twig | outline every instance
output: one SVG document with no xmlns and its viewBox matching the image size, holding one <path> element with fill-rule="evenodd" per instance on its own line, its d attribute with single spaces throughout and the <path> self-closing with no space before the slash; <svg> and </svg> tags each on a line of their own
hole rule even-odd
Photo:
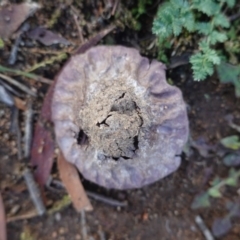
<svg viewBox="0 0 240 240">
<path fill-rule="evenodd" d="M 33 210 L 32 210 L 28 212 L 21 215 L 18 215 L 10 217 L 7 218 L 7 223 L 8 223 L 20 220 L 24 220 L 33 218 L 39 216 L 39 215 L 36 209 L 35 209 Z"/>
<path fill-rule="evenodd" d="M 87 191 L 86 192 L 89 197 L 102 202 L 110 205 L 116 207 L 125 207 L 127 206 L 127 202 L 121 202 L 107 197 L 100 195 L 99 194 Z"/>
<path fill-rule="evenodd" d="M 99 228 L 98 233 L 100 240 L 106 240 L 106 238 L 104 233 L 101 228 L 100 230 Z"/>
<path fill-rule="evenodd" d="M 73 54 L 74 55 L 83 53 L 91 47 L 98 43 L 101 40 L 108 34 L 116 28 L 116 26 L 115 25 L 111 25 L 109 26 L 105 29 L 100 32 L 93 37 L 89 39 L 86 43 L 83 44 L 77 49 L 76 50 Z"/>
<path fill-rule="evenodd" d="M 114 5 L 112 9 L 111 15 L 113 16 L 115 14 L 119 1 L 120 0 L 115 0 Z"/>
<path fill-rule="evenodd" d="M 203 220 L 198 214 L 195 218 L 195 221 L 198 226 L 202 232 L 205 237 L 206 240 L 214 240 L 214 238 L 212 234 L 203 221 Z"/>
<path fill-rule="evenodd" d="M 123 202 L 110 198 L 106 197 L 96 193 L 89 191 L 85 190 L 88 196 L 89 197 L 97 201 L 99 201 L 110 205 L 116 207 L 126 207 L 128 205 L 127 202 Z M 52 182 L 54 184 L 58 187 L 65 189 L 64 185 L 61 181 L 53 179 Z"/>
<path fill-rule="evenodd" d="M 240 16 L 240 12 L 238 13 L 237 13 L 233 15 L 228 17 L 228 18 L 230 22 L 235 20 L 239 18 Z"/>
<path fill-rule="evenodd" d="M 32 105 L 32 101 L 33 100 L 29 99 L 27 109 L 25 113 L 25 128 L 24 145 L 24 157 L 26 158 L 30 156 L 30 152 L 32 139 L 32 120 L 33 114 Z"/>
<path fill-rule="evenodd" d="M 85 212 L 84 210 L 81 210 L 80 214 L 81 218 L 81 229 L 83 240 L 88 240 L 88 237 L 86 225 Z"/>
<path fill-rule="evenodd" d="M 22 38 L 22 34 L 27 31 L 30 27 L 31 26 L 27 23 L 24 23 L 18 32 L 19 32 L 19 33 L 13 45 L 10 55 L 8 62 L 11 65 L 15 64 L 17 57 L 17 52 Z"/>
<path fill-rule="evenodd" d="M 0 240 L 6 240 L 7 238 L 6 229 L 6 225 L 5 212 L 2 198 L 1 193 L 0 191 Z"/>
<path fill-rule="evenodd" d="M 14 89 L 9 85 L 7 83 L 0 79 L 0 85 L 1 85 L 5 88 L 10 92 L 15 95 L 19 97 L 21 97 L 21 94 Z"/>
<path fill-rule="evenodd" d="M 26 168 L 23 173 L 24 178 L 28 188 L 28 190 L 30 194 L 32 200 L 37 210 L 38 214 L 39 215 L 43 215 L 46 211 L 46 209 L 41 197 L 40 191 L 35 181 L 31 172 L 28 168 Z"/>
<path fill-rule="evenodd" d="M 30 95 L 35 97 L 36 95 L 36 93 L 32 91 L 32 90 L 20 83 L 14 79 L 5 75 L 1 74 L 0 73 L 0 78 L 1 78 L 7 81 L 20 89 Z"/>
<path fill-rule="evenodd" d="M 36 81 L 37 81 L 48 84 L 52 84 L 53 81 L 49 79 L 42 77 L 32 73 L 28 73 L 23 71 L 13 69 L 5 67 L 1 65 L 0 66 L 0 72 L 5 73 L 7 72 L 10 73 L 25 77 L 32 79 Z"/>
</svg>

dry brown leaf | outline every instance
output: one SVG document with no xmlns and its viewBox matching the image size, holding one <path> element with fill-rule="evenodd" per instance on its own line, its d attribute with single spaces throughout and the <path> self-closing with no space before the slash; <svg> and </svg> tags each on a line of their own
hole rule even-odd
<svg viewBox="0 0 240 240">
<path fill-rule="evenodd" d="M 27 109 L 26 104 L 26 102 L 21 99 L 17 97 L 14 97 L 14 102 L 16 107 L 20 110 L 25 111 Z"/>
<path fill-rule="evenodd" d="M 5 212 L 3 203 L 1 193 L 0 194 L 0 240 L 5 240 L 7 239 L 6 230 L 6 225 Z"/>
<path fill-rule="evenodd" d="M 60 152 L 59 151 L 58 160 L 58 167 L 62 181 L 66 187 L 67 191 L 70 196 L 74 206 L 77 211 L 80 212 L 83 210 L 89 211 L 93 210 L 93 208 L 88 198 L 80 180 L 78 173 L 74 165 L 66 161 L 62 153 Z"/>
<path fill-rule="evenodd" d="M 27 3 L 15 4 L 8 4 L 0 8 L 0 38 L 6 39 L 10 37 L 19 27 L 25 20 L 37 10 L 40 6 L 39 4 L 35 3 L 25 2 Z"/>
</svg>

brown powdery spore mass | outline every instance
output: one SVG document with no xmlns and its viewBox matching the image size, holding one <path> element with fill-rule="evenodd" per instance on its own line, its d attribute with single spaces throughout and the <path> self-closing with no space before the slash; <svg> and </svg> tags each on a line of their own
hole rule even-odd
<svg viewBox="0 0 240 240">
<path fill-rule="evenodd" d="M 156 181 L 175 171 L 180 165 L 182 149 L 188 138 L 188 121 L 185 104 L 180 90 L 176 87 L 170 85 L 166 82 L 165 67 L 162 63 L 155 61 L 150 63 L 148 59 L 141 56 L 136 49 L 119 46 L 97 46 L 84 53 L 72 57 L 58 76 L 52 103 L 52 119 L 54 123 L 57 142 L 67 161 L 75 164 L 85 178 L 107 188 L 123 189 L 138 188 Z"/>
</svg>

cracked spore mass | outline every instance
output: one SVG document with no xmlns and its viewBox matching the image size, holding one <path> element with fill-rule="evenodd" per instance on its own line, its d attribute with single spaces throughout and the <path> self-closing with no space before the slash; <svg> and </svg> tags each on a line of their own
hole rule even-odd
<svg viewBox="0 0 240 240">
<path fill-rule="evenodd" d="M 143 118 L 140 110 L 136 102 L 137 98 L 131 90 L 121 89 L 121 86 L 116 86 L 107 87 L 104 91 L 98 92 L 95 96 L 84 109 L 80 111 L 80 116 L 82 128 L 90 140 L 90 144 L 102 154 L 113 159 L 117 159 L 121 157 L 125 159 L 132 158 L 138 148 L 138 137 L 139 131 L 143 123 Z"/>
</svg>

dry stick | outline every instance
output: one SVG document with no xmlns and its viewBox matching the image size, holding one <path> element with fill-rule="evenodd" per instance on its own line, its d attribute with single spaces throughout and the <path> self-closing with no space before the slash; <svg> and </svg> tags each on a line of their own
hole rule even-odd
<svg viewBox="0 0 240 240">
<path fill-rule="evenodd" d="M 23 33 L 29 30 L 30 26 L 28 23 L 24 23 L 18 32 L 19 32 L 19 33 L 16 39 L 14 44 L 13 45 L 10 55 L 8 62 L 10 65 L 14 65 L 17 59 L 17 54 L 20 43 L 21 42 Z"/>
<path fill-rule="evenodd" d="M 119 1 L 120 0 L 115 0 L 113 8 L 111 14 L 113 16 L 115 14 Z"/>
<path fill-rule="evenodd" d="M 203 219 L 198 215 L 195 217 L 195 221 L 198 226 L 202 232 L 206 239 L 207 240 L 214 240 L 214 238 L 212 234 L 203 221 Z"/>
<path fill-rule="evenodd" d="M 29 99 L 27 109 L 25 113 L 25 128 L 24 145 L 24 157 L 26 158 L 30 156 L 30 152 L 32 139 L 32 120 L 33 114 L 32 105 L 32 101 L 33 100 Z"/>
<path fill-rule="evenodd" d="M 39 215 L 43 215 L 46 211 L 46 210 L 45 206 L 42 200 L 40 191 L 35 181 L 31 171 L 27 168 L 26 168 L 23 173 L 24 178 L 27 185 L 28 190 L 30 194 L 30 196 L 37 210 L 38 214 Z"/>
<path fill-rule="evenodd" d="M 5 212 L 2 198 L 1 193 L 0 191 L 0 240 L 6 240 L 7 238 L 6 229 L 6 225 Z"/>
<path fill-rule="evenodd" d="M 115 207 L 124 207 L 128 206 L 128 203 L 126 201 L 122 202 L 105 196 L 100 195 L 100 194 L 85 190 L 87 196 L 97 201 L 105 203 Z M 63 183 L 61 181 L 53 179 L 52 182 L 52 183 L 61 188 L 65 189 L 65 187 Z"/>
<path fill-rule="evenodd" d="M 21 215 L 14 216 L 10 217 L 7 218 L 7 223 L 8 223 L 20 220 L 25 220 L 30 219 L 34 217 L 37 217 L 39 215 L 37 211 L 35 209 L 33 210 L 28 212 Z"/>
<path fill-rule="evenodd" d="M 115 207 L 126 207 L 128 205 L 127 202 L 121 202 L 107 197 L 100 195 L 99 194 L 87 191 L 86 192 L 89 197 L 94 199 L 105 203 Z"/>
<path fill-rule="evenodd" d="M 19 97 L 23 96 L 22 95 L 8 84 L 4 81 L 0 79 L 0 85 L 1 85 L 10 92 L 15 95 Z"/>
<path fill-rule="evenodd" d="M 0 78 L 1 78 L 7 81 L 13 85 L 17 87 L 28 94 L 35 97 L 36 95 L 36 93 L 32 91 L 32 90 L 20 83 L 14 79 L 5 75 L 1 74 L 0 73 Z"/>
<path fill-rule="evenodd" d="M 49 79 L 39 76 L 35 74 L 22 71 L 9 68 L 5 67 L 1 65 L 0 66 L 0 72 L 6 73 L 6 72 L 21 76 L 29 78 L 34 80 L 37 81 L 48 84 L 52 84 L 53 81 Z"/>
</svg>

